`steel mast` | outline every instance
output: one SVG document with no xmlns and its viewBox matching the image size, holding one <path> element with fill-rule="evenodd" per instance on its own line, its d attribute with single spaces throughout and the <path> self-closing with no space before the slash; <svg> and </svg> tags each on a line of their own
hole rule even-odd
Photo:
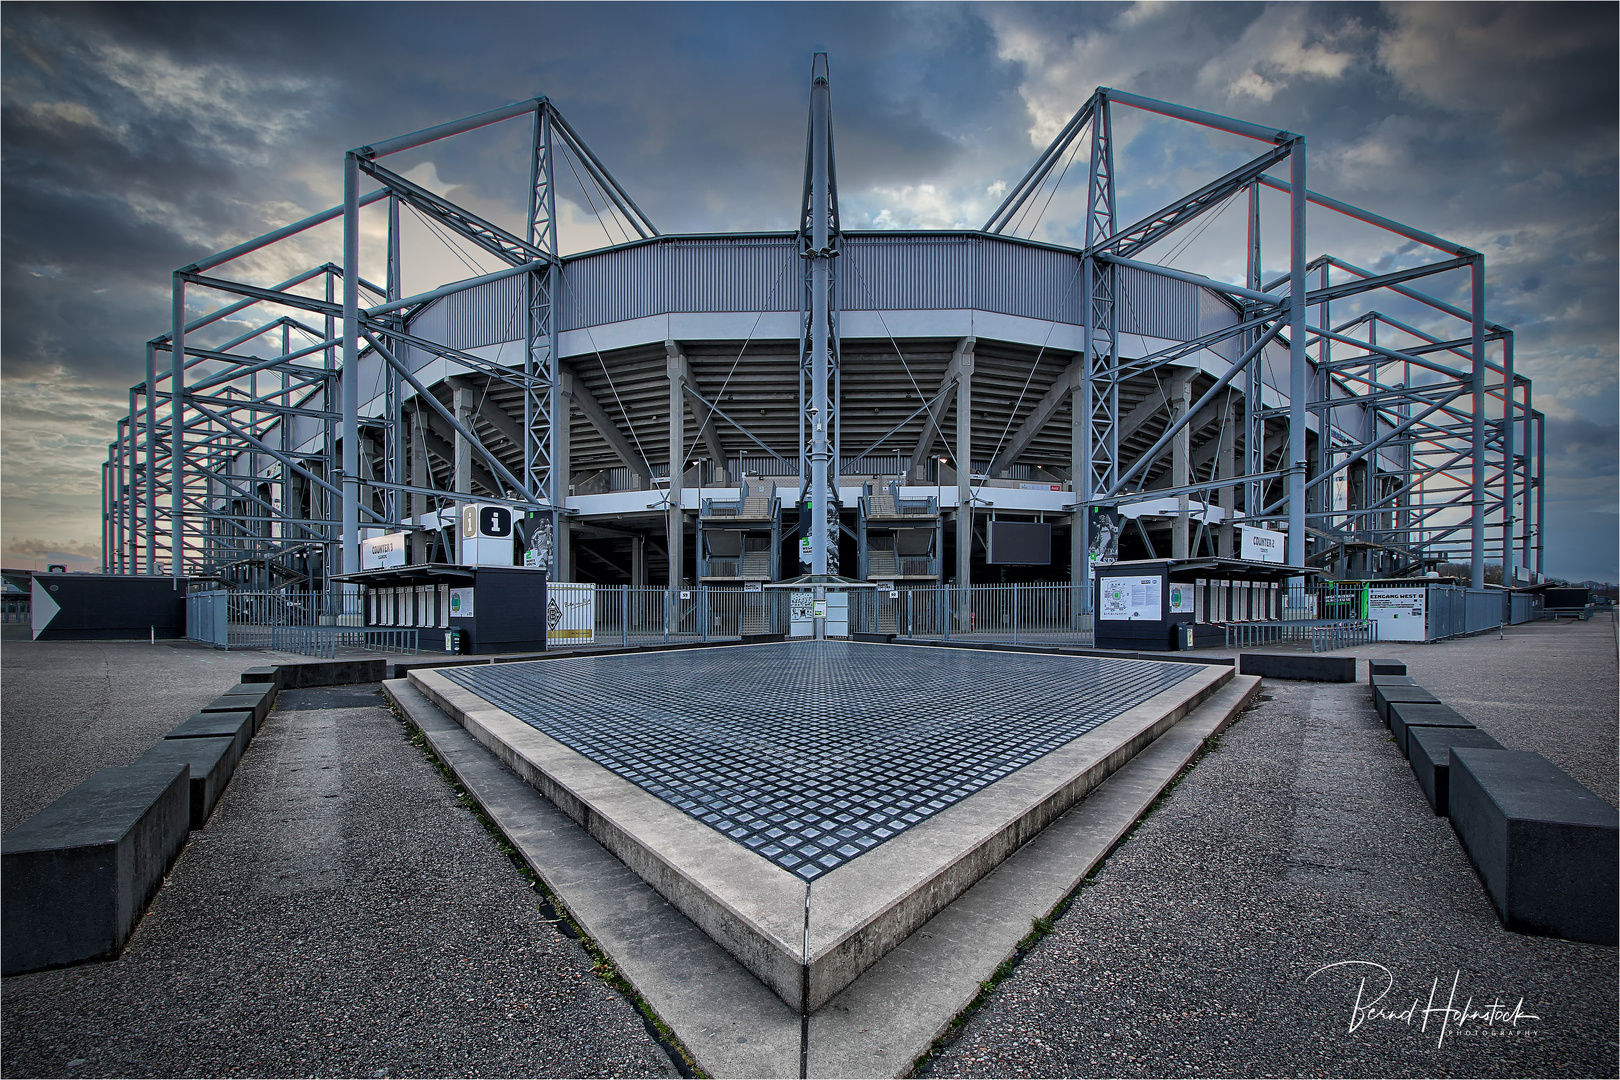
<svg viewBox="0 0 1620 1080">
<path fill-rule="evenodd" d="M 809 393 L 800 395 L 808 441 L 809 480 L 804 493 L 809 510 L 810 572 L 813 576 L 838 573 L 837 469 L 832 442 L 838 404 L 834 393 L 836 329 L 833 325 L 833 259 L 838 256 L 839 232 L 835 171 L 833 165 L 828 59 L 824 52 L 813 57 L 805 186 L 800 226 L 801 256 L 805 261 L 806 345 L 808 355 L 801 362 L 801 387 L 804 368 L 808 368 Z M 826 636 L 825 589 L 818 586 L 814 591 L 818 616 L 814 621 L 816 638 Z"/>
</svg>

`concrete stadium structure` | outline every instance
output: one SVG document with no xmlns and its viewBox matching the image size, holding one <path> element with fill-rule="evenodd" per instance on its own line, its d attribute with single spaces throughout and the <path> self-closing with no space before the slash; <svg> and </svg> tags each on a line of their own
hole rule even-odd
<svg viewBox="0 0 1620 1080">
<path fill-rule="evenodd" d="M 213 578 L 238 589 L 317 589 L 361 568 L 362 536 L 407 533 L 409 562 L 457 562 L 456 507 L 469 502 L 511 507 L 530 558 L 560 581 L 663 586 L 738 586 L 818 573 L 910 586 L 1038 580 L 1086 585 L 1092 565 L 1115 558 L 1241 556 L 1237 525 L 1285 532 L 1286 563 L 1345 577 L 1396 577 L 1466 560 L 1479 589 L 1487 561 L 1502 563 L 1507 583 L 1540 570 L 1542 416 L 1513 365 L 1513 332 L 1486 319 L 1482 254 L 1307 189 L 1305 137 L 1100 87 L 979 231 L 851 230 L 840 222 L 827 59 L 813 65 L 803 196 L 794 229 L 768 233 L 661 234 L 546 97 L 347 152 L 343 205 L 175 271 L 172 328 L 147 344 L 147 378 L 133 389 L 103 472 L 106 570 Z M 1254 159 L 1133 223 L 1117 215 L 1114 114 L 1131 108 L 1252 140 Z M 511 232 L 384 167 L 389 155 L 507 120 L 533 126 L 528 221 Z M 401 296 L 401 211 L 509 267 L 412 296 Z M 1233 284 L 1154 262 L 1229 204 L 1247 214 L 1246 281 Z M 343 220 L 343 257 L 270 286 L 234 280 L 219 269 L 321 224 Z M 1395 236 L 1398 267 L 1374 272 L 1307 249 L 1308 215 L 1340 214 Z M 558 189 L 565 179 L 626 242 L 577 254 L 558 253 Z M 1026 239 L 1062 182 L 1085 188 L 1084 244 L 1072 248 Z M 1051 525 L 1051 556 L 993 557 L 990 530 L 1015 521 Z M 389 260 L 381 285 L 362 277 L 359 234 L 366 214 L 386 216 Z M 1466 307 L 1420 290 L 1436 274 L 1444 292 L 1470 276 Z M 1287 205 L 1287 230 L 1260 235 L 1265 200 Z M 1265 281 L 1262 262 L 1289 270 Z"/>
</svg>

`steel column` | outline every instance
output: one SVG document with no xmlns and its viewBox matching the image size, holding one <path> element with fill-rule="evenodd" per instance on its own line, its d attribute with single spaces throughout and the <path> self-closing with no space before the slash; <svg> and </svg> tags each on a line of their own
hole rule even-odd
<svg viewBox="0 0 1620 1080">
<path fill-rule="evenodd" d="M 1304 566 L 1306 561 L 1306 470 L 1308 461 L 1306 416 L 1310 384 L 1306 350 L 1306 207 L 1306 146 L 1303 137 L 1292 141 L 1290 156 L 1290 268 L 1289 322 L 1290 344 L 1288 507 L 1289 530 L 1287 552 L 1289 565 Z"/>
<path fill-rule="evenodd" d="M 1485 450 L 1486 370 L 1484 336 L 1485 289 L 1483 256 L 1475 255 L 1472 262 L 1472 298 L 1473 370 L 1472 461 L 1471 572 L 1471 587 L 1482 590 L 1485 582 Z"/>
<path fill-rule="evenodd" d="M 342 428 L 341 568 L 346 575 L 360 571 L 358 386 L 359 380 L 359 312 L 358 295 L 360 271 L 359 243 L 360 231 L 358 195 L 359 166 L 357 153 L 351 151 L 345 156 L 344 177 L 343 327 L 343 358 L 340 380 Z"/>
</svg>

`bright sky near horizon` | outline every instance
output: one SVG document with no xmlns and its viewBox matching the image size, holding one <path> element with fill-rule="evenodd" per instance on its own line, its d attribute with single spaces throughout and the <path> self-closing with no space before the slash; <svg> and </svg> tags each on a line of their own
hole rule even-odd
<svg viewBox="0 0 1620 1080">
<path fill-rule="evenodd" d="M 1617 525 L 1617 24 L 1614 4 L 526 4 L 66 5 L 11 2 L 4 6 L 0 195 L 4 325 L 0 356 L 0 562 L 9 567 L 100 564 L 100 467 L 144 364 L 144 342 L 167 329 L 171 269 L 337 203 L 344 149 L 546 93 L 661 229 L 669 233 L 791 228 L 801 177 L 810 54 L 830 52 L 839 179 L 846 228 L 977 227 L 1094 87 L 1104 84 L 1305 134 L 1310 142 L 1310 187 L 1486 253 L 1489 318 L 1516 329 L 1516 368 L 1530 377 L 1547 422 L 1547 571 L 1569 579 L 1617 579 Z M 1254 154 L 1254 144 L 1137 115 L 1120 125 L 1122 212 L 1148 211 Z M 512 123 L 404 155 L 391 166 L 495 220 L 521 228 L 526 131 Z M 1389 236 L 1313 214 L 1308 255 L 1330 252 L 1374 269 L 1408 265 L 1420 254 Z M 1240 213 L 1216 219 L 1175 264 L 1234 281 L 1241 279 Z M 232 266 L 248 280 L 268 282 L 338 255 L 338 231 L 329 225 L 272 256 Z M 416 273 L 407 292 L 472 272 L 419 226 L 406 236 Z M 1036 236 L 1069 243 L 1081 223 L 1076 200 L 1063 192 L 1044 213 Z M 564 207 L 564 247 L 597 248 L 609 239 L 586 207 Z M 1463 275 L 1433 285 L 1460 299 Z M 365 263 L 382 275 L 374 229 Z M 1282 248 L 1267 248 L 1268 271 L 1284 269 Z"/>
</svg>

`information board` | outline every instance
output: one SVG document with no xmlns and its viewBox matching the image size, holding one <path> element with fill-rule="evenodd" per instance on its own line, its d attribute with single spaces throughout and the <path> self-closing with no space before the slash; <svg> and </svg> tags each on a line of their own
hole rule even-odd
<svg viewBox="0 0 1620 1080">
<path fill-rule="evenodd" d="M 1162 579 L 1158 576 L 1140 577 L 1110 577 L 1100 578 L 1101 601 L 1098 618 L 1107 621 L 1159 621 L 1163 619 Z"/>
<path fill-rule="evenodd" d="M 1399 641 L 1422 642 L 1428 640 L 1426 617 L 1427 587 L 1405 589 L 1371 588 L 1368 593 L 1368 616 L 1378 627 L 1379 641 Z"/>
</svg>

